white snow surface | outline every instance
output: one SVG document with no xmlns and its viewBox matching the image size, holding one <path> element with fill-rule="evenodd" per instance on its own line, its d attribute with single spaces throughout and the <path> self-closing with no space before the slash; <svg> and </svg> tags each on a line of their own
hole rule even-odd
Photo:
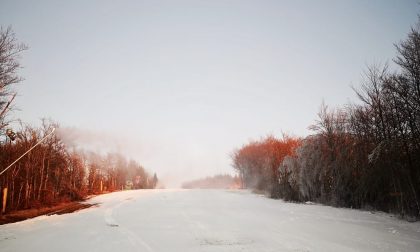
<svg viewBox="0 0 420 252">
<path fill-rule="evenodd" d="M 96 207 L 89 208 L 71 214 L 43 216 L 17 223 L 0 226 L 0 251 L 144 251 L 148 252 L 161 251 L 178 251 L 182 252 L 195 251 L 317 251 L 420 251 L 420 222 L 410 223 L 382 213 L 373 213 L 365 211 L 335 208 L 327 206 L 289 203 L 270 199 L 246 191 L 234 190 L 137 190 L 118 192 L 94 197 L 87 202 L 100 204 Z"/>
</svg>

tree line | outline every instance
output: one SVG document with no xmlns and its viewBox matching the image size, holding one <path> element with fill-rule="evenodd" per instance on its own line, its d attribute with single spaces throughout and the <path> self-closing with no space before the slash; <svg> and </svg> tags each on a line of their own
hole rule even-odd
<svg viewBox="0 0 420 252">
<path fill-rule="evenodd" d="M 151 175 L 139 164 L 133 160 L 127 160 L 122 154 L 116 153 L 102 154 L 89 151 L 85 151 L 67 147 L 58 134 L 49 135 L 54 128 L 59 128 L 58 124 L 43 120 L 41 126 L 35 127 L 21 122 L 19 131 L 15 132 L 10 129 L 11 117 L 13 106 L 13 101 L 16 95 L 12 87 L 23 79 L 17 74 L 21 66 L 19 61 L 22 52 L 26 50 L 27 46 L 18 42 L 14 33 L 10 27 L 6 28 L 0 27 L 0 172 L 1 204 L 7 202 L 5 212 L 53 205 L 65 201 L 81 200 L 88 195 L 127 189 L 142 189 L 155 188 L 158 181 L 156 174 Z M 49 136 L 9 169 L 5 169 L 23 154 L 42 140 L 46 136 Z"/>
<path fill-rule="evenodd" d="M 212 176 L 208 176 L 204 178 L 193 180 L 185 182 L 181 185 L 181 188 L 186 189 L 236 189 L 240 187 L 240 178 L 236 176 L 234 176 L 227 174 L 220 174 Z"/>
<path fill-rule="evenodd" d="M 158 180 L 156 174 L 151 175 L 139 164 L 133 160 L 127 160 L 122 154 L 116 153 L 101 154 L 94 152 L 67 148 L 58 134 L 53 134 L 21 159 L 0 177 L 0 188 L 8 188 L 7 199 L 7 211 L 47 206 L 51 206 L 64 201 L 82 200 L 88 195 L 97 194 L 119 190 L 134 189 L 151 189 L 156 187 Z M 58 128 L 56 124 L 43 121 L 42 126 L 38 128 L 27 125 L 23 125 L 14 142 L 8 141 L 0 145 L 0 167 L 6 167 L 51 131 L 53 127 Z"/>
<path fill-rule="evenodd" d="M 369 67 L 359 88 L 353 88 L 360 100 L 356 103 L 348 104 L 339 108 L 329 108 L 323 103 L 318 115 L 319 119 L 309 128 L 315 133 L 302 139 L 294 138 L 277 139 L 272 137 L 249 143 L 232 153 L 233 166 L 244 180 L 244 187 L 264 190 L 274 198 L 280 198 L 293 201 L 312 201 L 342 207 L 373 209 L 397 213 L 403 216 L 420 216 L 420 26 L 418 25 L 411 29 L 406 39 L 395 45 L 397 54 L 393 60 L 392 71 L 388 65 Z"/>
</svg>

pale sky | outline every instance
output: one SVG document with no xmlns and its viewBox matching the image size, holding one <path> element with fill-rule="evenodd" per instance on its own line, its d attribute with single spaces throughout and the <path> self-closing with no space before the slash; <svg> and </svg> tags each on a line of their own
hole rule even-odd
<svg viewBox="0 0 420 252">
<path fill-rule="evenodd" d="M 185 180 L 218 173 L 232 173 L 229 155 L 232 150 L 253 139 L 269 134 L 281 136 L 282 131 L 302 137 L 310 133 L 307 128 L 313 123 L 322 100 L 333 107 L 356 100 L 350 85 L 357 86 L 367 65 L 391 61 L 395 54 L 394 44 L 405 38 L 411 26 L 416 23 L 419 6 L 418 1 L 389 0 L 365 1 L 227 1 L 34 1 L 0 0 L 0 25 L 13 27 L 18 39 L 29 46 L 29 50 L 23 54 L 21 75 L 26 79 L 15 89 L 18 93 L 14 117 L 38 126 L 41 117 L 50 118 L 71 129 L 76 141 L 100 150 L 120 151 L 137 160 L 152 172 L 157 172 L 168 187 L 176 186 Z"/>
</svg>

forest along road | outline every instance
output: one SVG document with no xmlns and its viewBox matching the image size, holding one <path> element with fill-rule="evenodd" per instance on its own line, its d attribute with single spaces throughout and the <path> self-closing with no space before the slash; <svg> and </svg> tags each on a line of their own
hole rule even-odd
<svg viewBox="0 0 420 252">
<path fill-rule="evenodd" d="M 0 251 L 154 251 L 254 251 L 258 252 L 267 251 L 417 251 L 420 247 L 420 222 L 409 223 L 390 216 L 386 214 L 316 205 L 287 203 L 280 200 L 273 200 L 245 191 L 231 190 L 138 190 L 112 193 L 91 198 L 87 203 L 98 203 L 99 206 L 64 215 L 43 216 L 17 223 L 0 226 Z"/>
</svg>

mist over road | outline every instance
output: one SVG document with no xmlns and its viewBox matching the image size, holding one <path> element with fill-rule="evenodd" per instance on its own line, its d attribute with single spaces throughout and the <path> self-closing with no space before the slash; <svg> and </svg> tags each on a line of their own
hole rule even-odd
<svg viewBox="0 0 420 252">
<path fill-rule="evenodd" d="M 335 251 L 416 251 L 420 246 L 420 222 L 410 223 L 402 221 L 383 213 L 334 208 L 326 206 L 288 203 L 278 200 L 272 200 L 246 191 L 228 190 L 139 190 L 112 193 L 91 198 L 88 203 L 98 203 L 99 206 L 64 215 L 42 216 L 31 220 L 0 226 L 0 251 L 7 251 L 179 251 Z"/>
</svg>

